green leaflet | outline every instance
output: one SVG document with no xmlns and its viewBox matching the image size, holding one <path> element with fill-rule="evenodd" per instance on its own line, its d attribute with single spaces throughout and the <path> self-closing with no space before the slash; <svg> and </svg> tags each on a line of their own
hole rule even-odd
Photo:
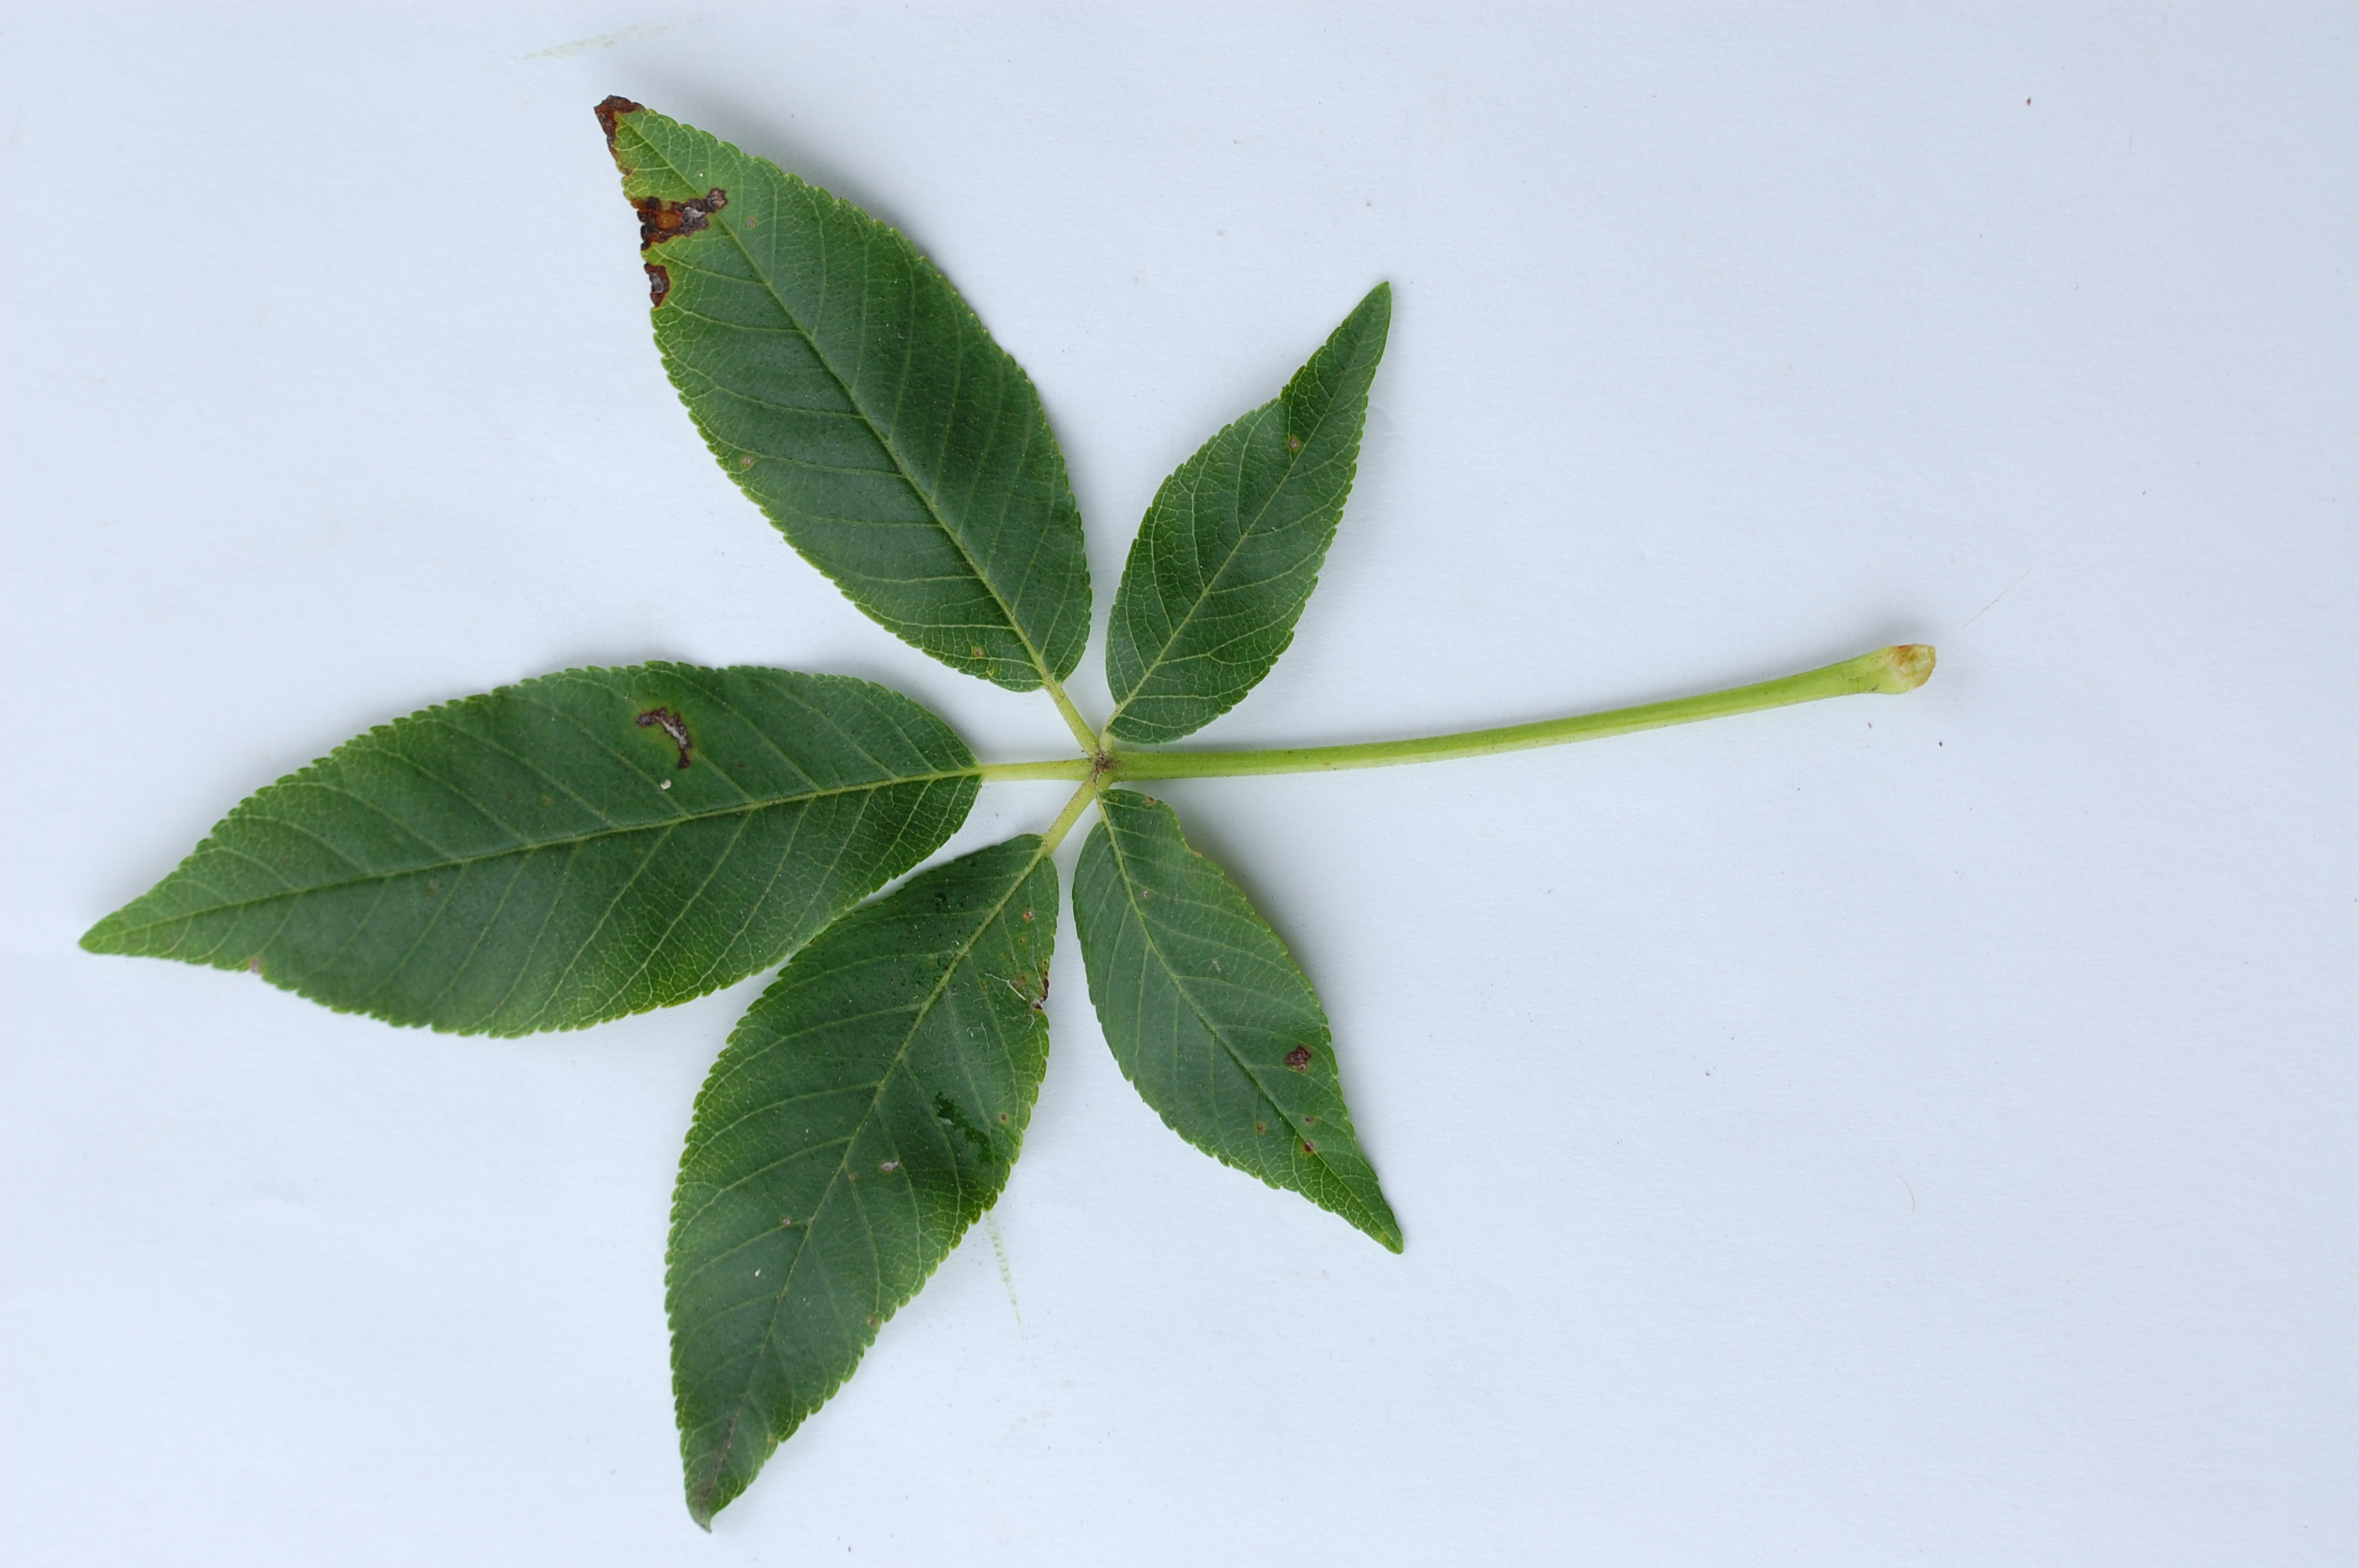
<svg viewBox="0 0 2359 1568">
<path fill-rule="evenodd" d="M 951 665 L 1017 691 L 1059 682 L 1078 665 L 1089 633 L 1090 592 L 1082 524 L 1059 449 L 1032 384 L 941 275 L 897 231 L 769 163 L 623 99 L 599 106 L 627 195 L 639 211 L 657 339 L 670 377 L 722 466 L 806 557 L 867 613 L 904 640 Z"/>
<path fill-rule="evenodd" d="M 1175 1132 L 1215 1158 L 1333 1211 L 1396 1253 L 1403 1246 L 1397 1223 L 1356 1142 L 1340 1086 L 1328 1022 L 1308 980 L 1271 929 L 1217 866 L 1188 847 L 1171 808 L 1129 790 L 1113 789 L 1099 796 L 1102 818 L 1084 844 L 1075 875 L 1074 910 L 1089 986 L 1105 1036 L 1126 1076 Z"/>
<path fill-rule="evenodd" d="M 689 1507 L 701 1524 L 741 1492 L 776 1446 L 848 1378 L 882 1322 L 908 1299 L 1005 1186 L 1046 1066 L 1049 1033 L 1042 1011 L 1057 915 L 1057 876 L 1039 836 L 1024 836 L 940 866 L 842 919 L 798 955 L 742 1020 L 699 1096 L 676 1189 L 668 1273 L 676 1398 Z"/>
<path fill-rule="evenodd" d="M 87 933 L 85 948 L 242 968 L 336 1009 L 450 1031 L 508 1035 L 582 1025 L 697 997 L 772 965 L 869 892 L 932 852 L 963 820 L 978 789 L 973 755 L 946 725 L 907 697 L 862 680 L 762 669 L 653 665 L 560 673 L 450 703 L 375 729 L 241 803 L 163 882 Z"/>
<path fill-rule="evenodd" d="M 1123 740 L 1160 744 L 1191 733 L 1235 705 L 1263 677 L 1288 646 L 1340 519 L 1354 474 L 1369 387 L 1384 349 L 1391 308 L 1389 285 L 1378 285 L 1273 400 L 1216 434 L 1164 482 L 1143 521 L 1125 564 L 1110 623 L 1105 671 L 1117 706 L 1107 733 Z"/>
</svg>

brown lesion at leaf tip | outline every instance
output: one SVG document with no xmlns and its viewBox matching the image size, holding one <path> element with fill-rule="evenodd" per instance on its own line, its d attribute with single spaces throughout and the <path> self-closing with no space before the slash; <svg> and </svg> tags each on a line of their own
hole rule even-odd
<svg viewBox="0 0 2359 1568">
<path fill-rule="evenodd" d="M 595 106 L 594 111 L 611 153 L 615 147 L 620 115 L 644 111 L 645 105 L 618 95 L 610 95 Z"/>
<path fill-rule="evenodd" d="M 678 768 L 684 770 L 690 766 L 692 741 L 684 719 L 669 708 L 658 708 L 638 713 L 635 722 L 641 728 L 660 727 L 677 746 L 679 753 Z"/>
<path fill-rule="evenodd" d="M 643 253 L 656 245 L 708 228 L 712 215 L 729 204 L 723 188 L 712 188 L 703 198 L 674 202 L 652 197 L 632 199 L 632 206 L 639 213 Z"/>
</svg>

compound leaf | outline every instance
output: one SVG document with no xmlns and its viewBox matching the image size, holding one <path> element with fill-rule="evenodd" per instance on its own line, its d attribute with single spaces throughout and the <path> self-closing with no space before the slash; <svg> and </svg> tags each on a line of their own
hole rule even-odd
<svg viewBox="0 0 2359 1568">
<path fill-rule="evenodd" d="M 841 920 L 801 951 L 745 1016 L 699 1095 L 676 1189 L 668 1275 L 676 1399 L 689 1509 L 701 1524 L 745 1488 L 773 1449 L 849 1377 L 883 1321 L 913 1295 L 972 1222 L 995 1202 L 1007 1178 L 1046 1065 L 1049 1035 L 1043 1011 L 1059 899 L 1056 874 L 1039 837 L 1027 835 L 946 863 Z"/>
<path fill-rule="evenodd" d="M 868 893 L 932 852 L 964 819 L 978 788 L 972 754 L 944 723 L 907 697 L 862 680 L 757 668 L 652 665 L 554 674 L 429 709 L 373 730 L 243 802 L 166 880 L 84 935 L 85 948 L 245 969 L 335 1009 L 449 1031 L 508 1034 L 580 1026 L 699 996 L 771 966 Z"/>
<path fill-rule="evenodd" d="M 1213 1157 L 1333 1211 L 1393 1251 L 1401 1250 L 1400 1229 L 1356 1141 L 1340 1086 L 1328 1022 L 1310 985 L 1276 935 L 1219 867 L 1189 848 L 1170 807 L 1133 791 L 1115 789 L 1100 795 L 1101 820 L 1084 844 L 1075 875 L 1074 911 L 1090 989 L 1104 1034 L 1125 1076 L 1174 1131 Z"/>
<path fill-rule="evenodd" d="M 669 374 L 723 468 L 799 550 L 875 621 L 935 658 L 1016 691 L 1071 675 L 1088 638 L 1090 593 L 1082 530 L 1060 450 L 1033 385 L 942 276 L 896 230 L 776 166 L 625 100 L 609 99 L 598 111 L 640 223 L 655 331 Z"/>
<path fill-rule="evenodd" d="M 1353 479 L 1369 388 L 1384 349 L 1389 322 L 1390 287 L 1379 284 L 1289 382 L 1281 395 L 1223 428 L 1167 479 L 1144 518 L 1126 561 L 1112 612 L 1105 670 L 1117 706 L 1109 732 L 1123 740 L 1158 744 L 1188 735 L 1234 706 L 1262 679 L 1288 644 L 1334 534 Z"/>
</svg>

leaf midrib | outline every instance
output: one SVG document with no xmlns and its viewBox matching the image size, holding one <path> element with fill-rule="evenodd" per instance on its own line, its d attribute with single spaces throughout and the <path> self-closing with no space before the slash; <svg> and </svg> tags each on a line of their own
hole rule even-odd
<svg viewBox="0 0 2359 1568">
<path fill-rule="evenodd" d="M 900 776 L 875 782 L 753 800 L 711 810 L 688 812 L 660 821 L 613 826 L 567 837 L 525 842 L 506 848 L 385 871 L 368 872 L 212 904 L 165 917 L 136 923 L 123 922 L 115 929 L 125 932 L 146 931 L 195 918 L 266 904 L 278 901 L 428 872 L 461 870 L 514 856 L 571 847 L 630 834 L 666 832 L 680 827 L 838 796 L 896 787 L 980 776 L 980 764 L 967 769 Z M 209 838 L 196 852 L 210 847 L 261 863 L 252 853 Z M 271 821 L 309 833 L 304 825 L 275 817 Z"/>
<path fill-rule="evenodd" d="M 933 495 L 917 481 L 907 462 L 813 334 L 787 306 L 764 265 L 755 257 L 731 220 L 717 217 L 710 226 L 726 234 L 792 330 L 803 338 L 813 354 L 844 395 L 845 399 L 894 464 L 894 471 L 910 490 L 998 607 L 1045 687 L 1055 689 L 1060 683 L 997 586 L 984 570 L 962 538 L 942 514 Z M 641 132 L 637 138 L 677 178 L 692 187 L 695 181 Z M 840 200 L 804 180 L 806 187 L 831 200 Z M 913 249 L 912 259 L 920 268 L 928 264 Z M 756 162 L 739 150 L 738 157 Z"/>
<path fill-rule="evenodd" d="M 802 1227 L 794 1259 L 789 1262 L 774 1296 L 773 1308 L 763 1335 L 752 1352 L 750 1365 L 757 1369 L 774 1337 L 797 1271 L 808 1249 L 808 1240 L 832 1201 L 845 1186 L 843 1177 L 860 1131 L 875 1115 L 884 1088 L 901 1068 L 921 1028 L 978 944 L 1051 850 L 1045 839 L 963 942 L 959 944 L 938 981 L 918 1006 L 903 1041 L 872 1087 L 870 1103 L 853 1123 L 837 1166 L 828 1178 L 819 1205 Z M 752 1399 L 753 1377 L 751 1373 L 736 1400 L 718 1448 L 713 1452 L 697 1498 L 699 1507 L 708 1503 L 718 1486 Z"/>
</svg>

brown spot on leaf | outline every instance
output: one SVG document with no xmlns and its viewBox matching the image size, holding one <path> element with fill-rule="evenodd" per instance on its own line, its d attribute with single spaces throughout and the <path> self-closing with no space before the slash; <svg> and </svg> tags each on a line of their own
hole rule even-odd
<svg viewBox="0 0 2359 1568">
<path fill-rule="evenodd" d="M 1010 1120 L 1010 1114 L 1005 1110 L 997 1114 L 997 1120 L 1004 1124 Z"/>
<path fill-rule="evenodd" d="M 900 1170 L 900 1162 L 897 1159 L 889 1159 L 881 1162 L 878 1167 L 880 1173 L 892 1173 Z"/>
<path fill-rule="evenodd" d="M 633 200 L 632 204 L 640 216 L 643 252 L 659 243 L 708 228 L 712 214 L 727 206 L 726 193 L 720 188 L 712 188 L 704 198 L 675 202 L 650 197 Z"/>
<path fill-rule="evenodd" d="M 635 722 L 640 728 L 661 727 L 677 746 L 679 753 L 678 768 L 685 770 L 690 766 L 691 740 L 684 719 L 668 708 L 658 708 L 641 712 Z"/>
<path fill-rule="evenodd" d="M 738 466 L 742 469 L 748 469 L 753 466 L 756 460 L 754 454 L 746 453 L 741 455 L 738 460 Z"/>
<path fill-rule="evenodd" d="M 1266 1135 L 1268 1130 L 1266 1122 L 1257 1121 L 1254 1124 L 1254 1130 L 1256 1135 Z"/>
<path fill-rule="evenodd" d="M 1307 1047 L 1299 1045 L 1285 1054 L 1283 1061 L 1286 1066 L 1299 1073 L 1305 1073 L 1313 1056 Z"/>
<path fill-rule="evenodd" d="M 1022 921 L 1028 924 L 1035 921 L 1035 911 L 1027 909 L 1021 913 Z"/>
<path fill-rule="evenodd" d="M 263 959 L 261 955 L 257 953 L 249 958 L 246 967 L 251 973 L 260 977 L 263 973 Z"/>
<path fill-rule="evenodd" d="M 644 105 L 618 95 L 610 95 L 595 106 L 594 112 L 611 152 L 615 146 L 619 118 L 622 114 L 642 112 Z"/>
<path fill-rule="evenodd" d="M 643 266 L 648 279 L 651 308 L 660 307 L 664 302 L 670 289 L 670 282 L 668 268 L 658 265 L 647 264 Z"/>
<path fill-rule="evenodd" d="M 1310 1140 L 1302 1140 L 1301 1146 L 1303 1152 L 1307 1154 L 1315 1154 L 1316 1151 L 1315 1145 Z"/>
</svg>

